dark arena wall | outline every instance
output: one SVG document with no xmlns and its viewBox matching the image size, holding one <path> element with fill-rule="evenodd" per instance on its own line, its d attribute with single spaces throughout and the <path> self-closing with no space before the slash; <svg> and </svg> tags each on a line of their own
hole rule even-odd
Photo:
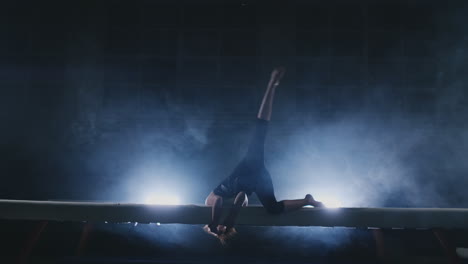
<svg viewBox="0 0 468 264">
<path fill-rule="evenodd" d="M 32 1 L 17 0 L 0 2 L 0 200 L 9 207 L 0 212 L 0 263 L 312 263 L 466 263 L 467 247 L 464 213 L 468 204 L 466 189 L 468 182 L 468 74 L 468 0 L 407 0 L 215 1 L 102 0 Z M 293 222 L 295 214 L 277 217 L 287 222 L 279 222 L 258 208 L 247 208 L 247 216 L 261 216 L 274 226 L 258 227 L 248 223 L 259 223 L 259 217 L 240 219 L 237 236 L 224 245 L 204 232 L 199 224 L 211 216 L 194 213 L 197 222 L 168 221 L 160 223 L 143 223 L 156 218 L 146 210 L 162 203 L 183 209 L 186 204 L 203 204 L 207 195 L 231 172 L 246 151 L 256 115 L 273 67 L 284 66 L 287 72 L 277 89 L 265 150 L 265 164 L 271 175 L 277 199 L 303 198 L 308 192 L 329 207 L 357 207 L 337 209 L 303 209 L 297 212 L 302 222 Z M 88 206 L 75 217 L 61 206 L 21 210 L 6 199 L 81 202 Z M 97 202 L 108 202 L 141 210 L 146 218 L 117 209 L 115 221 L 142 221 L 127 223 L 102 222 L 108 214 L 95 208 Z M 307 225 L 312 217 L 319 227 L 275 226 L 279 223 Z M 332 226 L 357 226 L 361 228 L 322 227 L 324 220 L 339 219 Z M 349 212 L 345 225 L 337 212 Z M 257 196 L 251 195 L 248 203 L 259 206 Z M 392 229 L 397 222 L 413 229 Z M 380 212 L 408 212 L 404 217 Z M 370 223 L 377 223 L 384 229 L 368 229 Z M 420 223 L 428 223 L 423 230 L 415 229 Z M 33 210 L 40 218 L 30 218 Z M 436 228 L 442 222 L 445 230 Z"/>
<path fill-rule="evenodd" d="M 152 192 L 168 192 L 179 195 L 182 203 L 203 203 L 205 196 L 227 175 L 244 153 L 254 118 L 272 68 L 280 64 L 287 68 L 286 76 L 278 89 L 266 149 L 266 162 L 272 176 L 278 198 L 299 197 L 310 191 L 319 199 L 339 199 L 344 206 L 411 206 L 462 207 L 468 205 L 464 189 L 466 184 L 468 141 L 466 136 L 467 96 L 465 67 L 467 56 L 467 1 L 206 1 L 81 1 L 2 1 L 0 11 L 1 163 L 4 181 L 0 188 L 0 197 L 6 199 L 78 200 L 141 202 Z"/>
</svg>

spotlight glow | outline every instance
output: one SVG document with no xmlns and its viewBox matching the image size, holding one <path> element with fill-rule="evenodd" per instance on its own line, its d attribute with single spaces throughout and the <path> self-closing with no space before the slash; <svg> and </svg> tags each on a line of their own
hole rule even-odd
<svg viewBox="0 0 468 264">
<path fill-rule="evenodd" d="M 320 201 L 324 204 L 326 208 L 338 208 L 343 206 L 341 202 L 335 197 L 328 197 L 324 196 L 326 197 L 322 197 Z"/>
<path fill-rule="evenodd" d="M 161 205 L 178 205 L 181 203 L 180 198 L 175 195 L 166 195 L 156 194 L 152 194 L 147 197 L 146 196 L 145 202 L 146 204 Z"/>
</svg>

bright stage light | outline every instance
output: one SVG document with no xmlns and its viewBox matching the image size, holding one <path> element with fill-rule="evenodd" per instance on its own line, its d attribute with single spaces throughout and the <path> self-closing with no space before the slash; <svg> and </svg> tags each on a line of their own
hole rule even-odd
<svg viewBox="0 0 468 264">
<path fill-rule="evenodd" d="M 318 192 L 317 193 L 314 197 L 316 199 L 324 204 L 324 207 L 329 208 L 339 208 L 345 206 L 341 201 L 339 195 L 334 195 L 330 193 Z"/>
<path fill-rule="evenodd" d="M 341 202 L 335 197 L 325 197 L 327 196 L 323 197 L 319 200 L 325 205 L 326 208 L 338 208 L 343 206 Z"/>
<path fill-rule="evenodd" d="M 145 200 L 145 203 L 148 204 L 152 204 L 157 205 L 155 204 L 162 205 L 180 205 L 181 201 L 180 202 L 180 198 L 175 195 L 165 195 L 151 194 L 153 195 L 149 195 Z"/>
</svg>

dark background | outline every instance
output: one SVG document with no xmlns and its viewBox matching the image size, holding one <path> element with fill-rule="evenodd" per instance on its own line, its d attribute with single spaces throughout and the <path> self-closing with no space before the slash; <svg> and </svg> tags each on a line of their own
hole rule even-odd
<svg viewBox="0 0 468 264">
<path fill-rule="evenodd" d="M 277 64 L 287 67 L 286 77 L 278 89 L 267 146 L 266 163 L 272 175 L 278 198 L 299 198 L 309 192 L 326 203 L 339 200 L 342 206 L 397 206 L 468 207 L 466 192 L 468 166 L 467 91 L 468 4 L 463 1 L 239 1 L 8 1 L 0 4 L 0 138 L 1 172 L 0 199 L 93 200 L 142 202 L 153 193 L 167 193 L 180 197 L 182 203 L 203 203 L 205 196 L 227 175 L 244 153 L 254 118 L 271 71 Z"/>
</svg>

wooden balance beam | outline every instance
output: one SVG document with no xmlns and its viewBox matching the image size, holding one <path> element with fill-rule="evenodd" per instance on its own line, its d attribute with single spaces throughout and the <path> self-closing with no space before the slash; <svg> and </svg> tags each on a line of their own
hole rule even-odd
<svg viewBox="0 0 468 264">
<path fill-rule="evenodd" d="M 335 227 L 380 228 L 454 229 L 468 229 L 468 209 L 456 208 L 304 208 L 297 211 L 279 215 L 269 215 L 262 206 L 249 206 L 241 210 L 237 221 L 237 225 L 268 226 L 312 226 Z M 101 222 L 120 222 L 159 223 L 164 224 L 173 223 L 197 225 L 210 222 L 212 208 L 199 205 L 156 205 L 121 203 L 69 202 L 47 201 L 0 200 L 0 219 L 21 220 Z"/>
</svg>

